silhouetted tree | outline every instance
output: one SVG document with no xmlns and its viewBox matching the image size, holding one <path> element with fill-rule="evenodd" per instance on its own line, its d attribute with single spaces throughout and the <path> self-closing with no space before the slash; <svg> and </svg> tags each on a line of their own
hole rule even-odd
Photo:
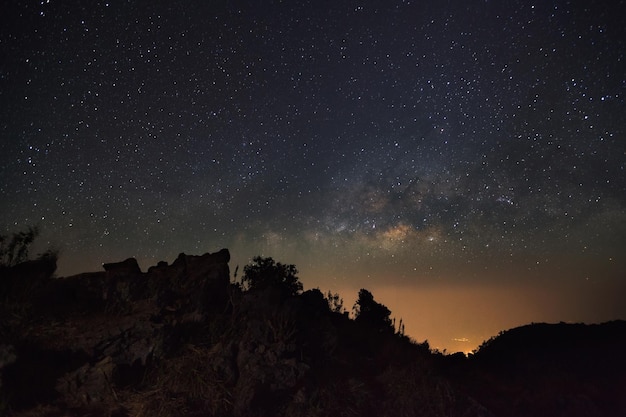
<svg viewBox="0 0 626 417">
<path fill-rule="evenodd" d="M 354 306 L 355 320 L 359 322 L 375 328 L 380 331 L 394 331 L 392 321 L 389 317 L 391 313 L 387 307 L 375 301 L 372 293 L 365 289 L 361 289 L 359 292 L 358 298 Z"/>
<path fill-rule="evenodd" d="M 294 295 L 298 294 L 302 291 L 303 287 L 297 276 L 298 272 L 294 264 L 288 265 L 276 262 L 270 257 L 255 256 L 252 263 L 245 266 L 242 278 L 242 283 L 248 290 L 260 290 L 274 287 L 283 289 L 290 295 Z"/>
<path fill-rule="evenodd" d="M 28 260 L 29 255 L 29 251 L 33 242 L 38 236 L 40 231 L 37 226 L 29 226 L 27 230 L 13 233 L 11 237 L 4 235 L 0 235 L 0 267 L 11 267 Z M 52 259 L 56 261 L 58 257 L 58 251 L 54 249 L 49 249 L 45 252 L 38 255 L 38 259 Z"/>
<path fill-rule="evenodd" d="M 318 288 L 314 288 L 306 291 L 301 294 L 299 298 L 300 298 L 305 306 L 305 309 L 308 316 L 313 316 L 324 313 L 328 311 L 328 304 L 326 299 L 324 295 Z"/>
<path fill-rule="evenodd" d="M 329 290 L 325 297 L 326 300 L 328 304 L 330 311 L 337 313 L 342 313 L 344 310 L 343 302 L 343 298 L 340 297 L 338 293 L 333 293 Z"/>
</svg>

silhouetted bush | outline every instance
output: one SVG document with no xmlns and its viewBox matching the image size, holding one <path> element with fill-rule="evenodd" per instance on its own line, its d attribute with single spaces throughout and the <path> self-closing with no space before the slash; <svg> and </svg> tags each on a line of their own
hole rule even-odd
<svg viewBox="0 0 626 417">
<path fill-rule="evenodd" d="M 29 256 L 29 252 L 33 243 L 38 236 L 41 230 L 36 226 L 29 226 L 25 231 L 15 232 L 10 236 L 4 235 L 0 235 L 0 267 L 11 267 L 21 263 L 27 261 Z M 52 260 L 56 261 L 58 257 L 58 251 L 55 249 L 49 249 L 45 252 L 38 255 L 37 259 L 48 260 Z"/>
<path fill-rule="evenodd" d="M 380 331 L 393 331 L 392 321 L 390 318 L 391 311 L 385 306 L 375 301 L 372 293 L 365 289 L 361 289 L 357 300 L 354 307 L 355 317 L 356 322 L 361 323 Z"/>
<path fill-rule="evenodd" d="M 243 286 L 249 290 L 261 290 L 271 288 L 279 288 L 285 291 L 289 295 L 295 295 L 300 293 L 303 288 L 302 284 L 297 276 L 298 272 L 294 264 L 288 265 L 276 262 L 270 257 L 265 257 L 257 256 L 253 258 L 253 263 L 245 266 L 242 281 Z"/>
</svg>

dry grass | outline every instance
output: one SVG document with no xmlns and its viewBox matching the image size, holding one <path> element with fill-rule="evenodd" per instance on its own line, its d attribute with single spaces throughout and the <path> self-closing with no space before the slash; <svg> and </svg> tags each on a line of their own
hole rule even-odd
<svg viewBox="0 0 626 417">
<path fill-rule="evenodd" d="M 127 394 L 127 398 L 123 402 L 130 415 L 138 417 L 168 417 L 198 415 L 209 415 L 216 416 L 227 415 L 232 407 L 232 397 L 225 381 L 221 380 L 218 374 L 211 365 L 215 351 L 206 348 L 188 345 L 183 350 L 179 356 L 163 361 L 148 377 L 146 390 Z"/>
</svg>

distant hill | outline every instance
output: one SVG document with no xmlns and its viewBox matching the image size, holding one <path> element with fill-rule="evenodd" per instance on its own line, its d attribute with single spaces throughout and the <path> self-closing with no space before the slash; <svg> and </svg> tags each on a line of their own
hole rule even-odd
<svg viewBox="0 0 626 417">
<path fill-rule="evenodd" d="M 431 352 L 427 344 L 416 344 L 389 323 L 389 309 L 375 301 L 372 294 L 362 289 L 359 315 L 355 319 L 342 312 L 337 303 L 316 289 L 303 291 L 292 267 L 263 260 L 240 282 L 231 282 L 228 250 L 197 256 L 181 254 L 171 265 L 163 261 L 143 273 L 134 259 L 104 265 L 104 271 L 53 279 L 54 259 L 34 261 L 0 269 L 0 415 L 23 416 L 465 416 L 626 416 L 625 383 L 626 323 L 612 322 L 601 325 L 535 324 L 503 332 L 469 357 Z"/>
<path fill-rule="evenodd" d="M 614 321 L 602 324 L 532 324 L 505 331 L 496 337 L 484 343 L 475 354 L 464 360 L 460 358 L 448 358 L 444 368 L 449 379 L 455 381 L 455 385 L 499 416 L 626 416 L 626 321 Z"/>
</svg>

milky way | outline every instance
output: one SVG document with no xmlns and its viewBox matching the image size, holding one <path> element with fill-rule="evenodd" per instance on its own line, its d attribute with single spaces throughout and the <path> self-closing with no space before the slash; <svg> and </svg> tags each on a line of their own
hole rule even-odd
<svg viewBox="0 0 626 417">
<path fill-rule="evenodd" d="M 587 315 L 601 304 L 614 305 L 603 294 L 626 288 L 626 136 L 625 2 L 621 1 L 477 2 L 294 2 L 163 2 L 95 1 L 88 4 L 48 0 L 40 2 L 10 1 L 0 16 L 0 226 L 5 234 L 39 224 L 44 245 L 60 247 L 59 275 L 99 269 L 102 262 L 136 256 L 144 268 L 182 252 L 198 254 L 228 246 L 233 254 L 233 266 L 260 254 L 298 265 L 305 287 L 357 288 L 361 286 L 410 289 L 454 285 L 495 298 L 491 284 L 518 290 L 530 282 L 573 292 L 569 305 L 544 319 L 593 320 L 626 317 L 626 308 L 617 306 L 601 316 Z M 588 293 L 595 301 L 580 301 Z"/>
</svg>

